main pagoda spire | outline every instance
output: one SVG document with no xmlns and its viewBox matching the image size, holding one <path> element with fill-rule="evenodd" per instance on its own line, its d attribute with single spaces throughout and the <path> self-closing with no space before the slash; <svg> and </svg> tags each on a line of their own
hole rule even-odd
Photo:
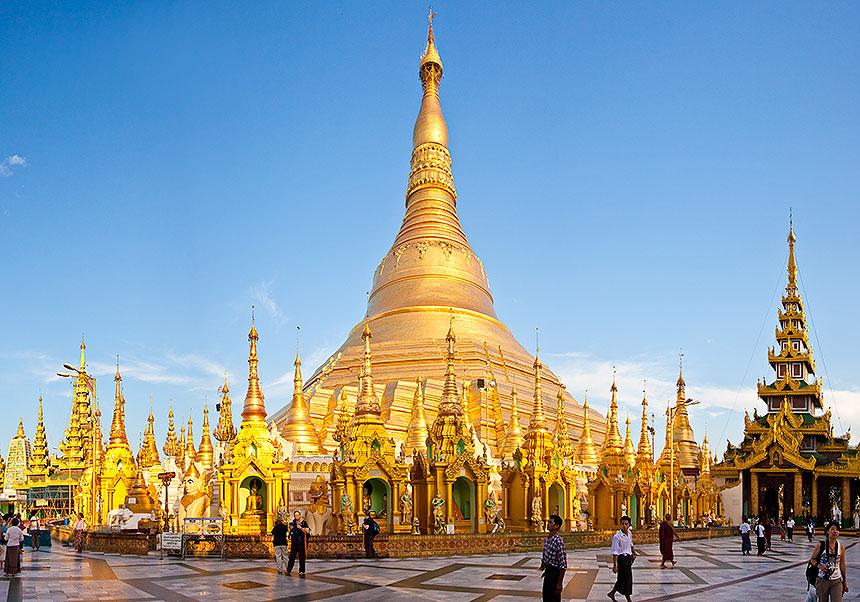
<svg viewBox="0 0 860 602">
<path fill-rule="evenodd" d="M 122 379 L 119 367 L 118 359 L 115 376 L 115 402 L 113 415 L 110 430 L 109 442 L 108 447 L 124 447 L 130 449 L 125 426 L 125 400 L 122 391 Z"/>
</svg>

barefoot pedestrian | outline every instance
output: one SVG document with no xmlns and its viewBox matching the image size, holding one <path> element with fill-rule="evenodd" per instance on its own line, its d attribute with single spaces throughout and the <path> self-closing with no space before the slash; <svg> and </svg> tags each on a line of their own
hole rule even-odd
<svg viewBox="0 0 860 602">
<path fill-rule="evenodd" d="M 276 567 L 278 574 L 287 574 L 288 540 L 289 530 L 287 524 L 283 521 L 287 516 L 278 516 L 275 524 L 271 532 L 273 539 L 274 556 Z"/>
<path fill-rule="evenodd" d="M 567 567 L 566 552 L 564 542 L 558 532 L 563 522 L 559 515 L 554 514 L 549 517 L 548 525 L 549 535 L 545 540 L 540 569 L 544 571 L 543 577 L 542 600 L 549 602 L 560 602 L 565 572 Z"/>
<path fill-rule="evenodd" d="M 21 559 L 20 554 L 24 536 L 23 532 L 20 527 L 20 522 L 18 518 L 13 518 L 10 525 L 6 533 L 6 549 L 5 566 L 4 571 L 6 576 L 13 577 L 17 576 L 21 570 Z"/>
<path fill-rule="evenodd" d="M 673 567 L 676 563 L 673 552 L 673 542 L 679 539 L 677 534 L 671 523 L 671 515 L 667 513 L 664 518 L 659 527 L 658 535 L 659 539 L 659 546 L 661 554 L 661 561 L 660 568 L 664 568 L 667 561 L 671 562 Z"/>
<path fill-rule="evenodd" d="M 607 595 L 612 601 L 617 602 L 614 594 L 619 593 L 625 596 L 627 602 L 632 602 L 633 581 L 632 570 L 632 565 L 635 560 L 636 554 L 633 544 L 630 529 L 631 519 L 627 516 L 623 516 L 620 521 L 620 530 L 613 535 L 612 541 L 613 571 L 616 575 L 616 583 Z"/>
<path fill-rule="evenodd" d="M 766 548 L 766 539 L 765 532 L 766 534 L 765 526 L 763 525 L 761 520 L 759 520 L 756 525 L 755 529 L 757 538 L 757 556 L 763 556 L 765 552 Z"/>
<path fill-rule="evenodd" d="M 83 551 L 82 550 L 83 540 L 83 533 L 86 528 L 86 524 L 84 520 L 84 516 L 83 513 L 79 513 L 77 522 L 75 523 L 74 530 L 74 549 L 79 552 Z"/>
</svg>

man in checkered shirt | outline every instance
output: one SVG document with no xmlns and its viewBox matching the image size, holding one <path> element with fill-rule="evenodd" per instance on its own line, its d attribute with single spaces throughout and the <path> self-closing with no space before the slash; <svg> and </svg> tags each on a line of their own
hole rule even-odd
<svg viewBox="0 0 860 602">
<path fill-rule="evenodd" d="M 564 576 L 567 567 L 566 552 L 564 542 L 559 534 L 559 530 L 562 524 L 562 519 L 554 514 L 549 517 L 548 525 L 549 535 L 545 541 L 540 567 L 544 572 L 543 578 L 542 599 L 545 601 L 560 602 Z"/>
</svg>

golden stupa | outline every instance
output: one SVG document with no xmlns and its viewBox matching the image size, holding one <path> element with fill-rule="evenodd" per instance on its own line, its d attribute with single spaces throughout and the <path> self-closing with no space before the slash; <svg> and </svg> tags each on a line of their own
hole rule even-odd
<svg viewBox="0 0 860 602">
<path fill-rule="evenodd" d="M 452 173 L 452 159 L 448 147 L 448 130 L 438 95 L 444 66 L 435 45 L 431 18 L 426 47 L 418 67 L 424 95 L 413 132 L 413 143 L 403 222 L 390 249 L 375 270 L 365 315 L 337 351 L 324 362 L 303 386 L 314 428 L 321 434 L 334 430 L 341 391 L 345 388 L 355 397 L 355 376 L 362 366 L 364 347 L 361 336 L 366 324 L 374 331 L 375 380 L 386 385 L 381 401 L 382 417 L 392 437 L 405 439 L 412 412 L 416 377 L 425 381 L 424 401 L 429 417 L 437 411 L 446 369 L 444 336 L 453 314 L 456 318 L 458 337 L 458 373 L 467 383 L 468 419 L 483 443 L 488 444 L 494 456 L 501 455 L 511 411 L 511 389 L 532 390 L 534 356 L 525 350 L 497 316 L 484 265 L 470 245 L 457 214 L 457 196 Z M 548 420 L 555 420 L 554 400 L 562 384 L 549 368 L 540 375 Z M 564 393 L 568 418 L 578 434 L 583 424 L 583 410 L 568 392 Z M 289 404 L 271 417 L 283 431 L 288 421 Z M 592 423 L 597 440 L 603 439 L 603 419 Z M 330 437 L 322 437 L 328 454 L 336 448 Z"/>
</svg>

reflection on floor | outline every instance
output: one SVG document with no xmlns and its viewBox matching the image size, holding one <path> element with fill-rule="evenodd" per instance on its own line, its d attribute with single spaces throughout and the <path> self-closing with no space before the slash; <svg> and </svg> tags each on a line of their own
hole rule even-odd
<svg viewBox="0 0 860 602">
<path fill-rule="evenodd" d="M 332 560 L 312 560 L 312 546 L 306 578 L 279 576 L 270 562 L 233 560 L 186 560 L 78 554 L 57 545 L 51 549 L 36 553 L 25 551 L 21 578 L 0 580 L 0 601 L 133 600 L 189 601 L 194 600 L 243 600 L 252 595 L 254 600 L 404 600 L 412 598 L 424 601 L 502 601 L 540 598 L 539 553 L 467 557 L 437 557 L 424 559 Z M 643 545 L 634 568 L 634 598 L 637 602 L 667 600 L 698 600 L 704 597 L 710 602 L 745 600 L 799 600 L 805 595 L 804 566 L 814 544 L 774 541 L 773 550 L 763 557 L 740 555 L 740 540 L 726 538 L 675 543 L 677 568 L 660 569 L 656 545 Z M 614 581 L 609 548 L 568 551 L 569 568 L 562 598 L 566 600 L 607 600 L 605 595 Z M 848 566 L 860 567 L 860 548 L 853 539 L 845 538 Z M 854 591 L 845 600 L 860 599 Z"/>
</svg>

